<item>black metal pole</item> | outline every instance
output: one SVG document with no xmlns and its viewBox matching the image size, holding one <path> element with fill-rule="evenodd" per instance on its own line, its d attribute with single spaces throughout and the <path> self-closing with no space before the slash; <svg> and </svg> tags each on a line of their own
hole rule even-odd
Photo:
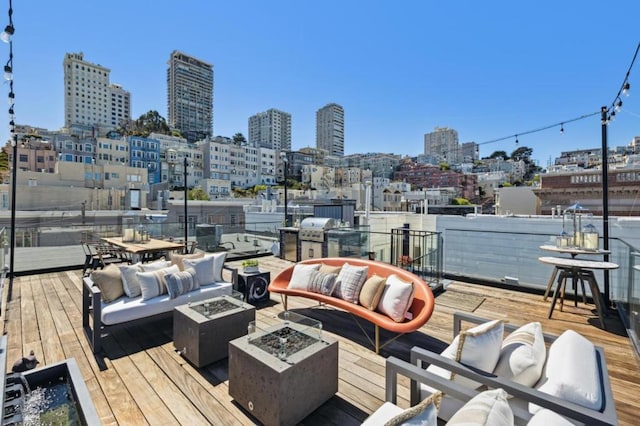
<svg viewBox="0 0 640 426">
<path fill-rule="evenodd" d="M 288 152 L 285 151 L 284 164 L 284 214 L 285 218 L 284 222 L 284 226 L 287 227 L 289 226 L 288 215 L 288 188 L 287 184 L 288 176 Z"/>
<path fill-rule="evenodd" d="M 604 105 L 601 109 L 602 150 L 601 156 L 602 158 L 601 176 L 602 182 L 602 206 L 603 228 L 603 250 L 609 250 L 609 220 L 608 197 L 608 157 L 607 134 L 607 125 L 608 117 L 607 118 L 608 109 Z M 604 296 L 605 304 L 608 308 L 610 305 L 610 278 L 608 270 L 604 270 Z M 609 261 L 609 256 L 607 253 L 604 257 L 604 261 Z"/>
<path fill-rule="evenodd" d="M 15 254 L 16 232 L 16 200 L 17 178 L 17 144 L 18 136 L 14 132 L 14 137 L 12 149 L 12 171 L 11 194 L 11 222 L 10 245 L 10 250 L 11 254 L 10 259 L 10 276 L 8 294 L 8 300 L 11 300 L 11 298 L 14 276 Z"/>
<path fill-rule="evenodd" d="M 188 253 L 188 247 L 187 243 L 188 239 L 188 194 L 187 175 L 187 171 L 188 163 L 185 155 L 183 163 L 184 183 L 184 245 L 185 243 L 184 250 L 184 254 Z"/>
</svg>

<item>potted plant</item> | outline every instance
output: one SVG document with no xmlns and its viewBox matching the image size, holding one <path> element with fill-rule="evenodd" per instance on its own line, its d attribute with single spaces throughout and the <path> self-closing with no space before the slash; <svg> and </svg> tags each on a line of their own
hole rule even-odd
<svg viewBox="0 0 640 426">
<path fill-rule="evenodd" d="M 258 260 L 254 259 L 247 259 L 242 262 L 243 271 L 246 273 L 255 273 L 259 272 L 259 266 L 258 268 L 259 263 Z"/>
</svg>

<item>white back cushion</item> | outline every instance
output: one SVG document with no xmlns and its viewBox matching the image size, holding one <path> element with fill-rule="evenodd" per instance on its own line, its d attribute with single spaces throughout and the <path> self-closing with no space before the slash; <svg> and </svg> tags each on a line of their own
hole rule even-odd
<svg viewBox="0 0 640 426">
<path fill-rule="evenodd" d="M 604 401 L 601 390 L 600 371 L 598 365 L 595 347 L 591 342 L 573 330 L 567 330 L 558 337 L 549 348 L 547 361 L 540 380 L 535 386 L 538 390 L 557 397 L 597 411 L 602 409 Z M 542 408 L 530 402 L 528 411 L 535 413 Z"/>
<path fill-rule="evenodd" d="M 514 416 L 507 400 L 507 393 L 502 389 L 495 389 L 482 392 L 471 399 L 459 410 L 455 413 L 447 423 L 447 425 L 456 425 L 473 426 L 487 425 L 494 426 L 512 426 L 514 423 Z"/>
<path fill-rule="evenodd" d="M 413 301 L 414 293 L 413 283 L 402 281 L 396 274 L 392 274 L 387 278 L 377 309 L 380 312 L 385 314 L 391 318 L 396 322 L 401 322 L 405 320 L 405 316 Z"/>
<path fill-rule="evenodd" d="M 227 253 L 227 252 L 214 253 L 216 254 L 207 255 L 199 259 L 187 259 L 185 258 L 182 260 L 184 269 L 193 268 L 196 272 L 197 279 L 200 285 L 204 285 L 217 282 L 223 282 L 222 272 Z"/>
<path fill-rule="evenodd" d="M 320 268 L 321 264 L 312 264 L 308 265 L 304 264 L 298 264 L 294 266 L 291 278 L 288 285 L 288 288 L 293 289 L 307 290 L 310 283 L 317 272 Z"/>
<path fill-rule="evenodd" d="M 500 353 L 503 338 L 504 326 L 502 320 L 493 320 L 461 332 L 453 341 L 440 355 L 469 366 L 474 367 L 486 372 L 493 372 L 497 363 Z M 471 380 L 451 373 L 449 371 L 431 364 L 426 370 L 445 378 L 454 381 L 473 389 L 480 387 L 480 383 Z"/>
<path fill-rule="evenodd" d="M 502 343 L 500 357 L 494 370 L 494 374 L 499 377 L 508 379 L 529 387 L 534 386 L 540 379 L 546 358 L 546 349 L 541 324 L 538 322 L 532 322 L 524 325 L 507 336 Z"/>
</svg>

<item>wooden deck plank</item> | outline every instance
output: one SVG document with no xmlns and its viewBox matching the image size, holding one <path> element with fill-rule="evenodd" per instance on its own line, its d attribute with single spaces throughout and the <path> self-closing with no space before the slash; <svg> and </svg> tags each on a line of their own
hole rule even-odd
<svg viewBox="0 0 640 426">
<path fill-rule="evenodd" d="M 43 362 L 62 356 L 76 358 L 99 415 L 104 424 L 231 424 L 252 425 L 255 421 L 228 396 L 227 363 L 223 361 L 201 368 L 195 368 L 173 350 L 171 322 L 165 321 L 142 328 L 129 328 L 105 339 L 105 353 L 96 357 L 89 348 L 81 326 L 81 271 L 67 271 L 15 278 L 12 299 L 5 301 L 4 328 L 8 336 L 8 365 L 29 349 L 35 349 Z M 455 282 L 448 287 L 447 303 L 437 303 L 433 316 L 419 331 L 399 338 L 376 355 L 351 318 L 343 312 L 303 298 L 289 298 L 290 308 L 309 315 L 323 322 L 323 332 L 339 340 L 339 392 L 303 421 L 302 425 L 357 425 L 384 401 L 385 358 L 390 354 L 407 360 L 410 347 L 416 345 L 439 351 L 452 340 L 452 314 L 460 308 L 473 309 L 472 313 L 489 318 L 504 318 L 517 325 L 536 319 L 547 333 L 559 334 L 570 327 L 605 349 L 620 425 L 635 424 L 640 407 L 640 375 L 637 358 L 615 314 L 606 318 L 608 330 L 600 330 L 592 305 L 574 307 L 568 300 L 562 313 L 557 308 L 551 320 L 547 318 L 549 302 L 544 302 L 541 295 Z M 276 315 L 282 311 L 279 295 L 273 294 L 271 303 L 256 310 L 257 322 L 267 325 L 277 323 Z M 260 261 L 261 268 L 275 273 L 291 263 L 268 256 Z M 399 405 L 408 405 L 408 379 L 399 379 Z M 478 307 L 464 298 L 484 297 Z M 456 297 L 464 302 L 456 308 Z"/>
<path fill-rule="evenodd" d="M 30 276 L 26 283 L 21 289 L 22 335 L 22 354 L 27 355 L 33 350 L 37 358 L 42 358 L 43 352 L 42 343 L 40 339 L 40 332 L 38 328 L 37 313 L 35 306 L 33 291 L 34 285 L 37 285 L 38 276 Z"/>
<path fill-rule="evenodd" d="M 7 348 L 7 371 L 10 371 L 13 365 L 12 363 L 19 359 L 23 356 L 22 319 L 21 298 L 20 293 L 21 285 L 14 285 L 12 292 L 12 300 L 8 301 L 8 291 L 2 296 L 5 301 L 4 308 L 2 315 L 4 322 L 4 334 L 8 335 Z"/>
<path fill-rule="evenodd" d="M 147 381 L 145 377 L 137 367 L 141 357 L 149 357 L 135 342 L 131 335 L 123 330 L 124 339 L 114 339 L 114 345 L 110 354 L 112 358 L 111 363 L 121 377 L 126 377 L 125 385 L 129 393 L 139 408 L 146 421 L 151 425 L 159 425 L 166 424 L 177 421 L 164 402 L 155 391 L 153 386 Z M 133 355 L 129 356 L 132 348 L 127 345 L 122 345 L 122 341 L 131 343 L 133 347 Z"/>
<path fill-rule="evenodd" d="M 172 342 L 161 346 L 168 356 L 172 358 L 174 362 L 183 368 L 186 374 L 189 374 L 192 379 L 197 381 L 206 391 L 210 393 L 217 403 L 222 404 L 225 410 L 234 417 L 229 420 L 229 424 L 250 425 L 254 425 L 253 421 L 247 418 L 247 414 L 237 405 L 232 403 L 233 399 L 228 392 L 228 377 L 226 377 L 228 367 L 225 359 L 217 362 L 215 367 L 198 369 L 192 365 L 175 352 Z M 217 367 L 224 371 L 224 378 L 222 379 L 210 370 Z M 225 418 L 228 415 L 224 413 Z"/>
<path fill-rule="evenodd" d="M 40 294 L 44 294 L 45 297 L 35 297 L 34 304 L 36 309 L 39 332 L 41 339 L 43 350 L 43 361 L 44 365 L 62 361 L 66 359 L 61 341 L 59 337 L 59 330 L 54 321 L 54 311 L 53 307 L 56 301 L 57 297 L 51 286 L 50 280 L 43 276 L 40 280 L 32 282 L 34 291 Z"/>
</svg>

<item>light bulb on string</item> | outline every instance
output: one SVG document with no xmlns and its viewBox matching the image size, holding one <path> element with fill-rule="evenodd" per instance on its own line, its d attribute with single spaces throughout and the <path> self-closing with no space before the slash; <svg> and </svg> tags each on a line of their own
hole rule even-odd
<svg viewBox="0 0 640 426">
<path fill-rule="evenodd" d="M 561 123 L 560 133 L 561 135 L 565 133 L 564 132 L 563 123 Z"/>
<path fill-rule="evenodd" d="M 518 145 L 519 143 L 518 136 L 516 133 L 515 138 L 515 144 Z"/>
<path fill-rule="evenodd" d="M 616 101 L 614 109 L 617 113 L 618 112 L 620 111 L 623 104 L 623 102 L 618 97 L 617 103 Z"/>
<path fill-rule="evenodd" d="M 609 120 L 607 121 L 611 122 L 615 121 L 616 111 L 614 111 L 616 110 L 612 111 L 609 117 Z"/>
<path fill-rule="evenodd" d="M 4 76 L 5 80 L 9 81 L 13 80 L 12 67 L 9 65 L 5 65 L 4 68 Z"/>
<path fill-rule="evenodd" d="M 629 82 L 625 82 L 622 92 L 625 96 L 629 96 L 630 84 Z"/>
<path fill-rule="evenodd" d="M 0 40 L 5 43 L 9 43 L 15 31 L 15 30 L 12 24 L 10 24 L 5 27 L 4 31 L 0 34 Z"/>
</svg>

